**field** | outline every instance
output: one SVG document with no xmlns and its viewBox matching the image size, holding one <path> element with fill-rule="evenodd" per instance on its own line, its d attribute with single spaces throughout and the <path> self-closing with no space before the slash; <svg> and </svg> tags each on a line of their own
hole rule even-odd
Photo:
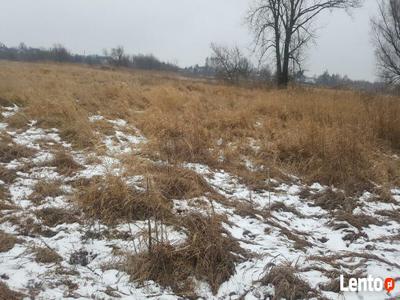
<svg viewBox="0 0 400 300">
<path fill-rule="evenodd" d="M 19 299 L 25 296 L 42 299 L 79 298 L 114 299 L 176 298 L 265 299 L 275 294 L 275 299 L 337 299 L 339 291 L 339 276 L 362 277 L 368 274 L 378 277 L 398 276 L 400 269 L 400 99 L 393 96 L 298 86 L 283 90 L 244 86 L 229 86 L 214 82 L 184 78 L 174 74 L 93 68 L 70 65 L 0 62 L 0 299 Z M 396 295 L 376 294 L 377 299 Z"/>
</svg>

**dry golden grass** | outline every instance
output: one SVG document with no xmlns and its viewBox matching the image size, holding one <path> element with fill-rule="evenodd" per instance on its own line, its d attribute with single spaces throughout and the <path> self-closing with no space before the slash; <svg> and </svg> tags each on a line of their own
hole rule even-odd
<svg viewBox="0 0 400 300">
<path fill-rule="evenodd" d="M 7 124 L 12 128 L 17 129 L 21 129 L 26 128 L 27 124 L 28 124 L 29 120 L 25 114 L 20 112 L 17 112 L 17 113 L 7 119 Z"/>
<path fill-rule="evenodd" d="M 11 170 L 7 169 L 4 167 L 0 165 L 0 179 L 4 182 L 8 184 L 12 183 L 16 178 L 17 177 L 16 172 L 15 170 Z"/>
<path fill-rule="evenodd" d="M 162 196 L 168 199 L 188 199 L 202 196 L 213 193 L 212 189 L 203 178 L 196 173 L 190 170 L 175 166 L 154 166 L 148 169 L 149 174 L 152 179 L 154 188 L 160 192 Z"/>
<path fill-rule="evenodd" d="M 0 300 L 21 300 L 27 296 L 25 295 L 24 295 L 18 292 L 11 290 L 7 285 L 7 284 L 1 281 L 0 282 Z"/>
<path fill-rule="evenodd" d="M 55 154 L 53 159 L 51 160 L 50 165 L 57 168 L 57 170 L 60 174 L 69 176 L 82 169 L 82 166 L 77 163 L 69 153 L 65 150 L 60 150 L 55 153 Z"/>
<path fill-rule="evenodd" d="M 217 216 L 207 217 L 195 214 L 184 217 L 181 223 L 187 231 L 188 235 L 187 242 L 179 247 L 175 247 L 167 243 L 161 243 L 157 244 L 148 252 L 135 255 L 129 257 L 124 270 L 129 273 L 133 279 L 140 281 L 153 280 L 164 286 L 169 286 L 176 292 L 182 295 L 195 297 L 192 284 L 192 277 L 205 281 L 209 283 L 214 293 L 218 291 L 219 286 L 233 275 L 235 270 L 235 263 L 240 260 L 238 254 L 243 254 L 243 251 L 237 242 L 227 235 L 221 224 L 221 218 Z"/>
<path fill-rule="evenodd" d="M 62 261 L 62 257 L 55 251 L 47 247 L 36 247 L 32 249 L 32 250 L 35 255 L 35 261 L 39 263 L 48 264 L 61 262 Z"/>
<path fill-rule="evenodd" d="M 62 191 L 60 187 L 61 183 L 60 181 L 54 180 L 41 180 L 36 183 L 34 187 L 33 192 L 29 197 L 32 201 L 38 204 L 39 204 L 47 198 L 45 197 L 56 197 L 62 195 Z"/>
<path fill-rule="evenodd" d="M 0 230 L 0 252 L 6 252 L 12 249 L 17 242 L 18 244 L 19 240 L 17 238 L 12 235 L 11 235 Z"/>
<path fill-rule="evenodd" d="M 35 150 L 30 148 L 25 147 L 25 146 L 14 143 L 9 135 L 3 133 L 1 134 L 0 135 L 0 162 L 7 163 L 13 160 L 15 160 L 23 158 L 28 158 L 32 156 L 35 152 Z"/>
<path fill-rule="evenodd" d="M 240 88 L 210 85 L 196 83 L 204 88 L 199 92 L 185 93 L 179 82 L 168 89 L 161 86 L 159 93 L 153 92 L 154 98 L 151 106 L 138 116 L 139 127 L 150 140 L 147 150 L 151 156 L 157 153 L 159 158 L 172 162 L 202 162 L 214 166 L 218 166 L 243 176 L 247 182 L 256 187 L 267 178 L 266 168 L 270 168 L 271 176 L 282 177 L 277 170 L 283 170 L 300 176 L 311 182 L 318 181 L 327 184 L 333 184 L 352 191 L 373 188 L 372 182 L 380 184 L 389 183 L 399 183 L 399 162 L 391 155 L 399 153 L 400 127 L 400 102 L 397 98 L 379 95 L 373 96 L 355 92 L 297 88 L 285 91 L 251 90 Z M 247 158 L 254 166 L 265 167 L 249 172 L 244 167 Z M 216 160 L 222 155 L 223 161 Z"/>
<path fill-rule="evenodd" d="M 288 262 L 280 265 L 270 267 L 267 271 L 263 278 L 259 280 L 262 284 L 266 286 L 270 284 L 274 286 L 275 290 L 275 293 L 272 299 L 276 300 L 283 299 L 288 299 L 292 300 L 299 299 L 303 299 L 318 298 L 318 293 L 310 287 L 308 283 L 302 280 L 298 274 L 298 270 L 292 266 Z"/>
<path fill-rule="evenodd" d="M 3 210 L 8 210 L 13 209 L 16 207 L 11 203 L 9 201 L 9 192 L 7 188 L 3 185 L 0 185 L 0 211 Z M 2 181 L 2 177 L 0 177 L 1 179 Z"/>
<path fill-rule="evenodd" d="M 37 217 L 41 220 L 43 224 L 49 227 L 53 227 L 62 224 L 71 224 L 76 222 L 79 223 L 79 215 L 77 211 L 72 210 L 68 209 L 56 208 L 42 208 L 44 209 L 37 210 L 35 213 Z"/>
<path fill-rule="evenodd" d="M 296 87 L 286 90 L 269 90 L 258 88 L 235 87 L 184 79 L 171 75 L 161 75 L 157 73 L 102 70 L 73 65 L 39 64 L 0 62 L 0 97 L 24 107 L 22 112 L 29 118 L 38 120 L 40 126 L 58 127 L 62 135 L 79 147 L 93 146 L 98 142 L 93 130 L 97 126 L 87 121 L 90 114 L 100 114 L 108 118 L 122 118 L 137 126 L 149 140 L 144 154 L 174 163 L 187 162 L 199 162 L 226 169 L 243 177 L 245 181 L 256 187 L 263 187 L 267 167 L 275 178 L 280 170 L 298 175 L 310 182 L 317 181 L 342 187 L 350 191 L 373 188 L 375 183 L 387 186 L 399 183 L 399 161 L 392 156 L 400 152 L 400 100 L 396 97 L 380 95 L 369 95 L 358 92 Z M 250 172 L 245 170 L 246 161 L 259 168 Z"/>
<path fill-rule="evenodd" d="M 171 203 L 157 193 L 152 191 L 145 192 L 136 190 L 126 184 L 122 177 L 111 175 L 90 180 L 86 184 L 79 187 L 74 197 L 76 202 L 81 206 L 83 210 L 89 217 L 101 219 L 107 223 L 114 223 L 119 221 L 136 220 L 144 220 L 155 215 L 160 216 L 166 216 L 170 214 L 171 207 Z"/>
</svg>

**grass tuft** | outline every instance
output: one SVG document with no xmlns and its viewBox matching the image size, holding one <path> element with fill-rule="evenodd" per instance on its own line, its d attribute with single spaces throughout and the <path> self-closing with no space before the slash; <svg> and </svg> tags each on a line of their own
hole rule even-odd
<svg viewBox="0 0 400 300">
<path fill-rule="evenodd" d="M 311 288 L 308 283 L 301 279 L 296 268 L 295 268 L 288 263 L 270 267 L 267 271 L 265 275 L 257 282 L 259 282 L 266 286 L 271 284 L 274 288 L 274 295 L 273 299 L 308 299 L 313 298 L 318 296 L 317 292 Z"/>
<path fill-rule="evenodd" d="M 48 197 L 56 197 L 62 195 L 62 191 L 60 187 L 60 182 L 55 180 L 40 180 L 35 184 L 33 192 L 29 197 L 32 201 L 39 204 L 43 201 Z"/>
<path fill-rule="evenodd" d="M 15 244 L 19 242 L 19 240 L 15 237 L 14 236 L 4 232 L 0 230 L 0 252 L 5 252 L 9 251 L 13 248 Z"/>
<path fill-rule="evenodd" d="M 25 146 L 14 143 L 8 135 L 1 135 L 0 138 L 0 162 L 4 163 L 8 163 L 14 160 L 17 160 L 23 158 L 28 158 L 35 154 L 36 151 L 33 149 L 25 147 Z"/>
<path fill-rule="evenodd" d="M 97 218 L 109 223 L 114 223 L 119 221 L 134 220 L 144 220 L 155 215 L 164 216 L 169 214 L 171 207 L 171 203 L 163 198 L 157 193 L 150 191 L 149 192 L 139 191 L 127 184 L 122 177 L 112 175 L 108 175 L 103 178 L 95 178 L 91 180 L 85 185 L 79 187 L 74 197 L 77 203 L 82 207 L 84 212 L 91 218 Z"/>
<path fill-rule="evenodd" d="M 34 247 L 33 251 L 35 255 L 35 261 L 39 263 L 48 264 L 57 263 L 62 261 L 62 257 L 55 251 L 49 248 L 45 247 Z"/>
<path fill-rule="evenodd" d="M 82 166 L 76 162 L 73 158 L 68 152 L 64 150 L 60 150 L 55 153 L 54 159 L 50 162 L 51 166 L 56 167 L 58 172 L 63 175 L 69 176 L 82 169 Z"/>
<path fill-rule="evenodd" d="M 1 281 L 0 282 L 0 300 L 21 300 L 26 297 L 26 296 L 21 293 L 11 290 L 7 285 L 7 284 Z"/>
<path fill-rule="evenodd" d="M 167 199 L 188 199 L 203 196 L 208 193 L 209 194 L 213 193 L 212 189 L 203 178 L 193 171 L 175 166 L 159 166 L 153 168 L 151 172 L 154 183 L 153 184 L 156 189 Z"/>
<path fill-rule="evenodd" d="M 44 208 L 36 211 L 35 213 L 38 218 L 43 222 L 43 224 L 49 227 L 53 227 L 62 224 L 66 224 L 79 223 L 79 215 L 76 211 L 68 209 L 58 208 L 53 208 L 49 207 L 51 208 Z"/>
<path fill-rule="evenodd" d="M 239 246 L 237 242 L 227 235 L 221 224 L 221 218 L 217 216 L 207 217 L 195 214 L 185 217 L 182 223 L 188 234 L 187 241 L 182 245 L 175 247 L 167 243 L 161 243 L 154 246 L 150 252 L 142 253 L 135 255 L 129 257 L 126 266 L 126 271 L 131 275 L 132 279 L 140 281 L 153 280 L 164 286 L 169 286 L 178 293 L 188 296 L 193 294 L 193 288 L 191 279 L 194 277 L 199 280 L 203 280 L 210 284 L 213 293 L 216 293 L 220 285 L 227 280 L 235 273 L 235 264 L 240 260 L 238 253 L 243 254 L 243 250 Z"/>
</svg>

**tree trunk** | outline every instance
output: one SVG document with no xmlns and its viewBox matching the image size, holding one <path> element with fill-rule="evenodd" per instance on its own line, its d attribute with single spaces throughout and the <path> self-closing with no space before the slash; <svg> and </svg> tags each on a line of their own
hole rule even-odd
<svg viewBox="0 0 400 300">
<path fill-rule="evenodd" d="M 283 60 L 282 72 L 280 80 L 278 82 L 279 87 L 283 88 L 287 88 L 289 81 L 289 58 L 285 55 L 283 59 Z"/>
<path fill-rule="evenodd" d="M 290 34 L 286 34 L 284 48 L 283 57 L 283 61 L 281 73 L 281 77 L 278 81 L 278 86 L 281 88 L 287 88 L 289 81 L 289 56 L 291 35 Z"/>
<path fill-rule="evenodd" d="M 280 88 L 282 84 L 282 63 L 280 47 L 280 36 L 279 31 L 278 24 L 276 21 L 275 34 L 275 40 L 276 48 L 275 46 L 276 56 L 276 76 L 277 84 Z"/>
</svg>

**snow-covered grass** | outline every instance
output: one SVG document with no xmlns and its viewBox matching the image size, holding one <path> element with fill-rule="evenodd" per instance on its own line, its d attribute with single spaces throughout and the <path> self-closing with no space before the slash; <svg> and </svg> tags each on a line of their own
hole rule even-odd
<svg viewBox="0 0 400 300">
<path fill-rule="evenodd" d="M 118 139 L 123 131 L 116 131 L 112 146 L 104 139 L 108 155 L 98 157 L 98 164 L 86 164 L 86 159 L 97 154 L 74 150 L 58 136 L 57 130 L 37 128 L 33 121 L 27 129 L 19 132 L 3 129 L 4 133 L 10 135 L 15 143 L 37 150 L 33 159 L 24 158 L 4 164 L 5 168 L 16 171 L 17 177 L 8 187 L 10 195 L 9 201 L 17 208 L 3 211 L 0 229 L 18 239 L 13 249 L 0 254 L 1 274 L 9 287 L 25 294 L 33 294 L 39 299 L 58 299 L 78 296 L 85 298 L 117 297 L 137 299 L 153 296 L 176 298 L 172 291 L 149 281 L 144 286 L 131 281 L 129 275 L 116 266 L 125 260 L 126 253 L 139 253 L 147 251 L 144 233 L 148 228 L 147 221 L 123 222 L 117 226 L 106 225 L 77 215 L 76 219 L 49 227 L 44 225 L 37 212 L 46 208 L 66 210 L 76 209 L 76 203 L 71 203 L 71 195 L 76 187 L 70 186 L 74 181 L 95 176 L 107 176 L 111 170 L 122 175 L 124 166 L 118 157 L 123 147 L 137 152 L 147 139 L 142 138 Z M 339 278 L 332 278 L 329 274 L 369 274 L 373 276 L 396 276 L 400 269 L 397 259 L 400 252 L 398 220 L 379 212 L 384 211 L 396 211 L 400 209 L 398 189 L 393 189 L 393 203 L 377 202 L 373 194 L 366 192 L 358 200 L 358 204 L 353 211 L 354 215 L 365 214 L 380 220 L 380 224 L 357 228 L 344 221 L 340 221 L 341 227 L 333 227 L 334 213 L 314 205 L 312 198 L 301 199 L 301 191 L 308 187 L 310 194 L 320 193 L 329 188 L 316 183 L 309 187 L 298 179 L 291 183 L 276 183 L 273 190 L 254 190 L 242 183 L 239 178 L 223 170 L 213 169 L 205 165 L 189 163 L 179 166 L 197 173 L 219 195 L 226 200 L 222 201 L 215 197 L 186 198 L 174 200 L 173 212 L 182 215 L 194 213 L 225 215 L 224 227 L 232 238 L 238 241 L 242 249 L 252 254 L 250 258 L 236 264 L 234 274 L 213 294 L 209 285 L 196 279 L 195 293 L 206 298 L 226 298 L 246 295 L 246 299 L 263 298 L 273 294 L 273 286 L 263 286 L 259 281 L 265 274 L 267 266 L 289 263 L 297 268 L 298 275 L 322 296 L 335 299 L 337 293 L 320 288 Z M 60 147 L 69 152 L 83 167 L 68 176 L 57 173 L 57 167 L 47 167 Z M 31 201 L 31 196 L 37 183 L 43 181 L 58 180 L 62 186 L 62 195 L 43 199 L 40 205 Z M 47 247 L 62 257 L 60 262 L 45 264 L 35 261 L 34 247 Z M 185 241 L 186 233 L 164 225 L 168 240 L 175 245 Z M 140 184 L 144 178 L 139 176 L 126 182 L 131 185 Z M 377 294 L 367 298 L 381 299 L 385 295 Z M 72 258 L 81 255 L 83 265 Z M 29 160 L 34 164 L 28 168 L 22 168 Z M 118 121 L 119 130 L 128 125 Z M 353 234 L 356 239 L 346 240 L 348 234 Z M 345 299 L 351 299 L 356 295 L 348 294 Z M 240 204 L 248 206 L 246 211 Z M 39 229 L 32 229 L 36 225 Z"/>
<path fill-rule="evenodd" d="M 69 79 L 52 88 L 40 75 L 37 80 L 30 77 L 38 71 L 37 66 L 9 64 L 0 73 L 10 76 L 0 83 L 0 88 L 19 76 L 36 83 L 34 90 L 18 87 L 30 97 L 11 97 L 9 88 L 0 96 L 16 100 L 0 108 L 0 175 L 0 242 L 7 246 L 0 254 L 0 281 L 13 290 L 36 299 L 148 299 L 177 299 L 183 295 L 196 295 L 205 299 L 263 299 L 288 296 L 275 279 L 301 289 L 314 298 L 381 299 L 400 296 L 399 287 L 391 293 L 340 293 L 338 289 L 339 276 L 398 277 L 400 269 L 400 187 L 397 166 L 399 162 L 397 139 L 398 106 L 386 99 L 387 108 L 378 108 L 375 97 L 367 110 L 361 96 L 351 92 L 313 91 L 256 91 L 159 77 L 92 70 L 79 67 L 41 66 Z M 81 72 L 87 72 L 94 86 L 74 78 Z M 54 259 L 38 259 L 40 249 Z M 173 267 L 170 278 L 162 266 Z M 13 118 L 24 116 L 21 126 Z M 282 279 L 276 272 L 291 274 Z M 326 102 L 321 104 L 318 97 L 325 97 Z M 20 75 L 20 69 L 32 70 Z M 182 287 L 177 279 L 189 284 Z"/>
</svg>

